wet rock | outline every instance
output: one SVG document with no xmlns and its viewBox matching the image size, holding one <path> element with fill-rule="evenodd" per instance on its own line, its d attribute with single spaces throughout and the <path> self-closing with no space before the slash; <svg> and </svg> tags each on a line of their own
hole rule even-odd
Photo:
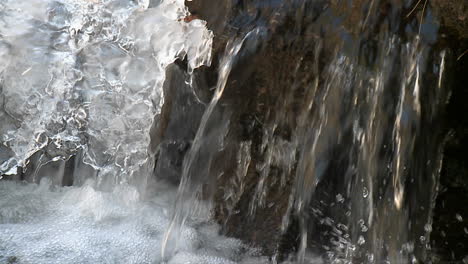
<svg viewBox="0 0 468 264">
<path fill-rule="evenodd" d="M 183 158 L 190 147 L 192 141 L 195 136 L 200 120 L 205 108 L 206 101 L 209 100 L 203 91 L 198 91 L 199 84 L 196 83 L 192 86 L 188 85 L 189 77 L 186 71 L 186 66 L 184 62 L 179 62 L 168 67 L 166 74 L 166 78 L 164 88 L 164 104 L 161 110 L 161 114 L 155 118 L 156 122 L 153 125 L 151 132 L 152 137 L 151 140 L 150 151 L 156 155 L 156 160 L 154 172 L 156 176 L 177 184 L 180 180 Z M 198 78 L 199 83 L 204 79 Z"/>
<path fill-rule="evenodd" d="M 466 102 L 468 95 L 466 84 L 468 80 L 466 73 L 468 70 L 468 56 L 452 62 L 447 85 L 452 86 L 452 93 L 447 107 L 446 122 L 446 129 L 449 131 L 444 151 L 444 155 L 443 166 L 441 171 L 439 193 L 436 201 L 431 238 L 431 244 L 434 254 L 433 258 L 435 263 L 461 263 L 468 251 L 468 210 L 466 204 L 468 204 L 468 166 L 466 160 L 468 156 L 468 120 L 462 113 L 468 113 L 468 106 Z M 455 41 L 453 50 L 459 55 L 464 44 L 468 46 L 466 42 Z"/>
<path fill-rule="evenodd" d="M 438 19 L 442 25 L 444 27 L 453 35 L 458 37 L 460 39 L 468 39 L 468 1 L 444 0 L 431 0 L 430 3 Z"/>
<path fill-rule="evenodd" d="M 262 249 L 264 254 L 284 256 L 298 249 L 298 218 L 292 217 L 288 230 L 284 230 L 284 216 L 289 216 L 288 206 L 294 181 L 295 167 L 274 166 L 267 176 L 262 175 L 262 169 L 268 157 L 264 144 L 269 132 L 289 143 L 292 130 L 298 126 L 296 117 L 300 114 L 302 105 L 307 95 L 306 89 L 321 72 L 313 68 L 321 68 L 336 52 L 340 43 L 363 37 L 369 39 L 369 51 L 376 42 L 373 31 L 366 32 L 366 23 L 372 23 L 372 28 L 384 29 L 391 22 L 384 19 L 390 10 L 390 1 L 383 1 L 378 5 L 369 5 L 368 1 L 300 1 L 251 1 L 236 1 L 220 0 L 215 7 L 211 1 L 198 0 L 186 2 L 193 15 L 209 22 L 207 26 L 215 32 L 213 63 L 211 67 L 196 71 L 197 79 L 204 80 L 199 86 L 200 93 L 204 93 L 207 103 L 217 78 L 217 68 L 227 41 L 237 35 L 250 30 L 254 25 L 266 27 L 268 33 L 257 52 L 240 60 L 234 68 L 219 107 L 215 112 L 222 116 L 229 109 L 229 132 L 225 140 L 225 148 L 214 156 L 215 163 L 208 168 L 207 195 L 214 198 L 216 219 L 223 224 L 223 230 L 227 235 L 234 236 Z M 177 93 L 190 93 L 173 86 L 165 95 L 166 101 L 159 123 L 156 127 L 154 146 L 159 146 L 167 160 L 157 162 L 156 167 L 157 174 L 177 179 L 185 152 L 193 138 L 204 108 L 198 105 L 189 116 L 172 109 L 183 101 Z M 462 54 L 466 30 L 465 21 L 466 3 L 455 1 L 432 1 L 425 11 L 423 5 L 416 7 L 413 17 L 405 18 L 414 6 L 405 6 L 399 15 L 403 22 L 399 31 L 403 32 L 407 26 L 416 32 L 420 15 L 433 9 L 442 26 L 442 32 L 448 32 L 451 38 L 440 38 L 436 44 L 437 50 L 448 48 L 455 54 Z M 444 125 L 445 132 L 457 125 L 457 137 L 449 143 L 441 177 L 442 185 L 454 191 L 450 183 L 462 181 L 465 169 L 461 157 L 466 154 L 450 154 L 454 148 L 467 149 L 452 142 L 459 142 L 464 146 L 466 124 L 460 125 L 463 104 L 458 102 L 455 110 L 449 106 L 448 114 L 454 121 Z M 440 259 L 449 259 L 449 246 L 442 245 L 448 240 L 441 236 L 441 226 L 449 224 L 444 215 L 458 211 L 467 212 L 459 203 L 448 209 L 441 204 L 461 195 L 462 190 L 451 196 L 449 191 L 439 196 L 434 218 L 433 246 L 440 249 Z M 323 216 L 337 210 L 346 211 L 346 206 L 330 208 L 335 198 L 332 194 L 344 186 L 337 178 L 332 178 L 322 183 L 316 195 L 313 214 Z M 325 227 L 319 223 L 312 223 L 311 228 L 316 235 L 312 240 L 319 253 L 329 241 L 332 227 Z M 250 158 L 240 181 L 232 183 L 239 171 L 241 162 L 238 155 L 242 150 L 238 142 L 248 143 Z M 338 148 L 327 150 L 328 154 L 338 158 L 328 167 L 336 169 L 327 173 L 339 175 L 345 173 L 338 168 L 348 162 L 345 157 L 340 156 Z M 261 194 L 266 203 L 253 206 L 259 199 L 260 181 L 267 191 Z M 315 49 L 322 40 L 321 56 L 317 57 Z M 462 246 L 455 254 L 457 261 L 464 249 Z M 190 128 L 173 133 L 182 124 Z M 453 88 L 456 94 L 461 94 L 461 85 Z M 461 241 L 461 237 L 453 236 L 452 242 Z M 367 20 L 367 14 L 373 14 L 374 19 Z M 452 46 L 450 39 L 456 39 L 458 43 Z M 455 66 L 460 72 L 467 66 Z M 462 75 L 453 75 L 454 80 Z M 173 119 L 172 115 L 182 115 Z M 177 83 L 174 78 L 169 82 Z M 467 98 L 464 94 L 458 98 Z M 418 183 L 419 188 L 425 184 Z M 352 46 L 345 50 L 352 50 Z"/>
</svg>

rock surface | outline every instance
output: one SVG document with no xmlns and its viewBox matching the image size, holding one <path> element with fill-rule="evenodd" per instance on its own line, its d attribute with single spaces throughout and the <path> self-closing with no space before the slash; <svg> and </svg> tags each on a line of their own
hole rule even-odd
<svg viewBox="0 0 468 264">
<path fill-rule="evenodd" d="M 294 170 L 287 171 L 279 166 L 270 173 L 276 177 L 267 177 L 264 184 L 269 186 L 265 199 L 271 204 L 258 207 L 252 214 L 252 200 L 257 199 L 258 183 L 263 179 L 257 168 L 261 168 L 267 156 L 262 145 L 265 135 L 273 123 L 280 121 L 280 126 L 273 131 L 288 140 L 291 135 L 291 127 L 295 127 L 294 118 L 300 111 L 299 104 L 305 93 L 299 88 L 295 94 L 290 94 L 291 84 L 301 85 L 293 80 L 299 79 L 303 85 L 313 81 L 314 49 L 319 38 L 324 39 L 325 46 L 323 60 L 333 52 L 340 34 L 335 34 L 332 27 L 317 30 L 313 23 L 325 9 L 332 13 L 330 17 L 342 16 L 344 29 L 351 34 L 357 34 L 356 25 L 365 18 L 360 11 L 368 7 L 361 1 L 353 1 L 350 9 L 338 1 L 318 1 L 312 6 L 288 6 L 282 1 L 218 1 L 215 7 L 211 1 L 198 0 L 186 2 L 192 14 L 207 21 L 209 27 L 215 33 L 213 66 L 198 74 L 211 82 L 203 88 L 209 93 L 209 88 L 215 84 L 218 63 L 228 39 L 241 32 L 245 32 L 254 24 L 268 27 L 269 36 L 258 53 L 254 54 L 234 69 L 221 103 L 232 110 L 230 142 L 247 142 L 250 156 L 246 166 L 241 191 L 232 195 L 230 203 L 226 201 L 226 190 L 233 184 L 232 179 L 242 162 L 236 155 L 243 150 L 234 144 L 218 157 L 219 162 L 224 164 L 223 168 L 214 169 L 210 178 L 218 180 L 210 187 L 216 206 L 216 218 L 224 227 L 226 234 L 237 237 L 263 249 L 264 253 L 270 255 L 279 254 L 280 259 L 285 254 L 298 250 L 298 223 L 293 218 L 288 230 L 282 230 L 283 216 L 288 214 L 287 210 L 292 186 Z M 462 113 L 468 112 L 462 98 L 468 98 L 462 86 L 466 78 L 462 72 L 466 71 L 466 56 L 458 61 L 454 59 L 466 50 L 468 33 L 466 1 L 431 1 L 425 6 L 421 2 L 410 15 L 419 20 L 423 12 L 433 12 L 440 23 L 440 31 L 436 46 L 451 49 L 452 61 L 449 70 L 453 93 L 447 109 L 447 121 L 443 131 L 455 130 L 447 144 L 441 178 L 442 190 L 437 200 L 431 243 L 439 261 L 461 260 L 467 244 L 468 234 L 463 232 L 468 218 L 463 216 L 468 212 L 461 202 L 468 192 L 466 181 L 467 168 L 463 161 L 466 156 L 466 141 L 467 125 Z M 295 63 L 301 60 L 308 72 L 294 72 Z M 384 3 L 374 10 L 385 15 L 388 10 Z M 455 224 L 454 212 L 460 212 L 464 221 Z M 312 240 L 316 243 L 325 243 L 326 238 L 319 235 Z M 327 189 L 337 185 L 332 184 L 323 188 L 323 195 L 327 195 Z M 281 183 L 275 180 L 283 175 L 286 179 Z M 415 6 L 407 6 L 407 15 Z M 322 17 L 321 26 L 334 21 L 323 21 Z M 290 1 L 300 5 L 302 1 Z M 275 12 L 281 8 L 284 12 Z M 456 197 L 462 198 L 457 203 Z M 320 36 L 315 32 L 323 32 Z"/>
</svg>

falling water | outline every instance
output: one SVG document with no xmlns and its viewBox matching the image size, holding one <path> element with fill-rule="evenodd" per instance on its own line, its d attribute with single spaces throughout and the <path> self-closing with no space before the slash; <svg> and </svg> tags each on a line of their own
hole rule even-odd
<svg viewBox="0 0 468 264">
<path fill-rule="evenodd" d="M 218 149 L 215 155 L 209 150 L 196 150 L 199 157 L 207 158 L 203 164 L 205 184 L 214 183 L 220 187 L 212 194 L 218 203 L 217 212 L 229 233 L 260 243 L 257 237 L 279 243 L 274 237 L 277 232 L 289 233 L 293 224 L 297 223 L 299 236 L 297 262 L 302 263 L 314 262 L 313 254 L 323 254 L 325 260 L 335 263 L 409 263 L 428 260 L 432 212 L 435 200 L 441 163 L 444 134 L 437 126 L 448 97 L 447 89 L 443 87 L 447 50 L 433 48 L 437 26 L 431 13 L 424 6 L 417 18 L 408 23 L 413 3 L 371 1 L 365 4 L 360 2 L 322 5 L 320 1 L 283 1 L 281 5 L 270 5 L 271 9 L 262 9 L 262 5 L 255 2 L 245 4 L 244 9 L 254 15 L 249 20 L 244 12 L 239 14 L 239 31 L 252 25 L 270 23 L 270 36 L 261 39 L 263 47 L 251 61 L 266 70 L 258 70 L 243 84 L 247 70 L 237 69 L 238 82 L 232 82 L 226 89 L 252 90 L 249 85 L 259 86 L 259 99 L 264 88 L 273 99 L 264 111 L 246 107 L 225 95 L 225 105 L 238 103 L 240 110 L 255 116 L 251 124 L 262 133 L 261 140 L 252 132 L 247 141 L 240 136 L 225 140 L 224 144 L 232 150 Z M 240 166 L 217 174 L 209 170 L 215 160 Z M 283 216 L 281 231 L 277 229 L 277 223 L 263 224 L 265 217 L 272 217 L 274 211 Z M 231 117 L 231 132 L 236 123 L 244 121 Z M 281 244 L 265 246 L 278 252 Z M 245 222 L 255 227 L 236 226 Z M 265 75 L 272 79 L 258 83 Z M 357 7 L 351 11 L 344 11 L 347 7 Z M 270 237 L 258 233 L 269 231 Z M 289 203 L 283 201 L 289 192 Z M 246 161 L 235 153 L 243 153 Z"/>
<path fill-rule="evenodd" d="M 191 17 L 182 0 L 138 1 L 116 0 L 40 0 L 0 1 L 0 176 L 13 181 L 0 180 L 0 261 L 12 263 L 324 263 L 416 263 L 429 260 L 431 225 L 441 166 L 444 132 L 437 127 L 449 94 L 445 85 L 446 65 L 451 56 L 449 51 L 434 45 L 438 27 L 426 3 L 416 17 L 412 18 L 414 1 L 335 1 L 246 1 L 230 23 L 225 35 L 215 36 L 205 21 Z M 200 119 L 176 121 L 196 124 L 195 133 L 185 132 L 187 150 L 176 149 L 182 164 L 167 183 L 159 168 L 177 167 L 163 144 L 178 144 L 172 137 L 162 142 L 164 125 L 177 114 L 162 111 L 163 107 L 172 107 L 170 93 L 182 93 L 182 88 L 167 92 L 167 83 L 173 79 L 186 88 L 201 112 Z M 211 65 L 214 52 L 223 56 L 215 63 L 216 85 L 201 87 L 198 72 Z M 276 238 L 289 235 L 294 237 L 290 252 L 280 252 L 282 242 Z M 221 232 L 242 237 L 239 232 L 254 241 L 249 246 L 239 240 L 222 236 Z M 187 104 L 176 111 L 195 112 L 193 105 Z M 274 248 L 263 252 L 255 240 L 263 237 L 264 248 Z M 209 96 L 202 98 L 197 89 L 207 89 Z M 180 63 L 179 75 L 170 68 Z"/>
<path fill-rule="evenodd" d="M 256 43 L 256 40 L 261 31 L 258 27 L 245 35 L 246 36 L 227 44 L 226 52 L 220 64 L 218 82 L 210 103 L 206 109 L 201 120 L 198 130 L 193 141 L 191 149 L 184 160 L 181 183 L 179 185 L 178 196 L 176 201 L 174 213 L 171 225 L 168 229 L 164 243 L 167 244 L 169 239 L 174 236 L 176 241 L 179 237 L 177 229 L 184 224 L 189 212 L 193 211 L 196 206 L 193 202 L 197 200 L 201 192 L 202 183 L 207 180 L 202 178 L 209 173 L 205 171 L 199 171 L 200 168 L 205 169 L 210 167 L 210 165 L 204 166 L 193 166 L 195 162 L 199 163 L 205 160 L 211 162 L 213 154 L 222 149 L 227 126 L 215 127 L 214 132 L 209 129 L 208 123 L 212 118 L 213 112 L 223 94 L 225 88 L 234 63 L 238 59 L 239 53 L 247 39 L 247 45 L 252 46 Z M 162 252 L 163 258 L 166 250 L 166 245 L 163 245 Z M 202 146 L 206 149 L 201 150 Z M 200 157 L 200 153 L 204 154 Z"/>
<path fill-rule="evenodd" d="M 151 126 L 163 103 L 163 88 L 166 68 L 177 59 L 187 58 L 190 72 L 197 67 L 210 64 L 212 34 L 201 20 L 186 22 L 182 19 L 188 14 L 183 1 L 160 1 L 156 4 L 145 1 L 4 1 L 0 2 L 1 94 L 0 124 L 1 146 L 1 176 L 23 179 L 40 185 L 32 185 L 4 181 L 0 183 L 0 262 L 16 263 L 158 263 L 162 260 L 159 249 L 171 215 L 168 210 L 175 199 L 173 187 L 162 182 L 154 183 L 149 179 L 154 157 L 149 151 Z M 170 263 L 232 263 L 240 258 L 235 252 L 248 251 L 239 240 L 219 237 L 217 224 L 210 223 L 206 216 L 192 219 L 193 226 L 181 228 L 179 235 L 181 239 L 176 252 L 167 258 Z M 71 184 L 75 187 L 63 188 L 58 186 Z"/>
</svg>

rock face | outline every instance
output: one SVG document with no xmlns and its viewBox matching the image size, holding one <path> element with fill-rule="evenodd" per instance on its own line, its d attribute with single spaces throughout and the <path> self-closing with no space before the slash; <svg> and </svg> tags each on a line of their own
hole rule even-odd
<svg viewBox="0 0 468 264">
<path fill-rule="evenodd" d="M 468 1 L 439 0 L 431 0 L 430 2 L 433 9 L 436 15 L 442 26 L 446 28 L 448 32 L 449 32 L 456 37 L 461 40 L 466 40 L 468 37 Z"/>
<path fill-rule="evenodd" d="M 452 87 L 452 93 L 447 107 L 446 122 L 446 127 L 449 131 L 444 152 L 443 166 L 441 171 L 440 186 L 434 212 L 433 231 L 431 235 L 431 245 L 435 254 L 434 259 L 434 263 L 456 262 L 465 258 L 468 251 L 468 211 L 466 205 L 468 202 L 468 166 L 466 160 L 468 156 L 468 119 L 461 113 L 466 113 L 468 109 L 466 102 L 466 98 L 468 98 L 468 92 L 466 88 L 468 77 L 466 73 L 468 69 L 468 57 L 464 56 L 458 60 L 452 62 L 449 85 Z M 452 51 L 459 57 L 468 46 L 468 40 L 465 35 L 461 35 L 453 39 L 454 46 Z M 455 32 L 449 32 L 449 34 L 455 34 Z"/>
<path fill-rule="evenodd" d="M 211 131 L 224 133 L 223 127 L 228 123 L 229 129 L 223 138 L 222 149 L 211 156 L 209 164 L 201 162 L 199 170 L 203 172 L 200 180 L 206 197 L 215 200 L 215 218 L 223 225 L 223 230 L 227 235 L 234 236 L 262 249 L 264 254 L 275 255 L 280 259 L 299 250 L 300 224 L 308 221 L 309 247 L 320 254 L 325 251 L 323 247 L 331 247 L 332 227 L 323 224 L 323 220 L 332 214 L 344 218 L 349 205 L 336 202 L 339 192 L 346 187 L 340 177 L 329 177 L 321 181 L 312 200 L 306 220 L 293 214 L 293 192 L 301 188 L 295 178 L 301 149 L 292 138 L 303 133 L 309 133 L 307 103 L 312 101 L 310 89 L 316 81 L 325 82 L 324 68 L 340 49 L 352 54 L 352 42 L 367 43 L 360 48 L 367 52 L 369 61 L 362 60 L 363 65 L 372 64 L 373 51 L 377 50 L 379 32 L 384 32 L 395 23 L 394 31 L 404 35 L 405 29 L 416 31 L 422 14 L 428 22 L 422 28 L 422 38 L 428 41 L 434 40 L 434 54 L 443 49 L 449 49 L 447 86 L 453 88 L 446 115 L 437 115 L 433 124 L 444 123 L 436 128 L 424 127 L 433 130 L 433 140 L 440 141 L 450 129 L 456 132 L 448 139 L 441 175 L 441 191 L 436 203 L 431 239 L 435 254 L 434 260 L 446 261 L 461 260 L 466 249 L 468 234 L 464 233 L 468 211 L 463 204 L 467 192 L 466 177 L 467 168 L 464 164 L 467 125 L 463 113 L 468 112 L 462 98 L 468 98 L 464 88 L 467 56 L 457 60 L 467 47 L 466 5 L 464 1 L 431 1 L 425 6 L 421 2 L 411 14 L 413 6 L 404 6 L 401 13 L 393 14 L 392 5 L 401 5 L 400 1 L 372 1 L 373 5 L 366 1 L 353 1 L 347 6 L 340 1 L 290 1 L 220 0 L 214 6 L 212 1 L 197 0 L 185 2 L 192 14 L 207 21 L 208 27 L 215 32 L 213 66 L 195 71 L 196 93 L 176 79 L 185 79 L 183 63 L 170 70 L 176 76 L 168 81 L 172 87 L 165 90 L 165 105 L 159 122 L 155 127 L 153 146 L 167 157 L 166 161 L 156 161 L 156 175 L 165 175 L 175 182 L 179 181 L 183 158 L 193 139 L 202 116 L 216 83 L 219 64 L 227 42 L 257 27 L 264 28 L 266 33 L 254 50 L 241 54 L 228 79 L 224 93 L 213 114 L 219 122 L 210 124 Z M 332 148 L 323 142 L 321 155 L 332 162 L 325 165 L 328 175 L 345 175 L 341 168 L 350 161 L 343 155 L 341 146 Z M 409 189 L 410 199 L 417 201 L 416 193 L 425 189 L 424 181 Z M 422 212 L 409 212 L 407 218 L 429 213 L 426 209 Z M 436 83 L 436 78 L 429 73 L 425 83 Z M 425 223 L 423 219 L 414 223 L 422 230 Z M 347 135 L 331 134 L 331 138 L 342 137 L 346 140 Z M 430 33 L 439 26 L 440 33 Z M 409 208 L 418 208 L 416 203 Z M 333 105 L 341 105 L 337 100 Z M 338 108 L 330 111 L 343 111 Z"/>
<path fill-rule="evenodd" d="M 205 109 L 205 104 L 203 100 L 208 100 L 200 94 L 195 94 L 196 90 L 192 90 L 188 84 L 189 78 L 186 69 L 187 66 L 180 62 L 170 66 L 167 70 L 166 81 L 164 87 L 164 103 L 160 115 L 156 116 L 151 133 L 151 152 L 156 153 L 155 174 L 171 182 L 178 184 L 180 179 L 182 160 L 185 154 L 190 147 L 190 143 L 194 137 L 203 112 Z"/>
</svg>

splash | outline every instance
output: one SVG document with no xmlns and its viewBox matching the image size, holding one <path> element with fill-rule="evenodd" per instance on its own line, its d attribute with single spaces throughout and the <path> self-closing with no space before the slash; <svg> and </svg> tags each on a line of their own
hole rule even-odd
<svg viewBox="0 0 468 264">
<path fill-rule="evenodd" d="M 38 264 L 67 263 L 136 263 L 161 263 L 160 249 L 165 230 L 170 222 L 170 205 L 175 195 L 174 187 L 159 183 L 153 186 L 153 196 L 143 198 L 135 187 L 120 185 L 115 187 L 112 192 L 101 192 L 93 187 L 92 180 L 81 187 L 54 187 L 49 180 L 44 178 L 39 185 L 33 184 L 23 184 L 6 181 L 0 182 L 0 263 L 34 263 Z M 218 236 L 219 226 L 209 221 L 206 211 L 204 215 L 192 216 L 180 233 L 181 237 L 177 249 L 174 254 L 167 258 L 167 264 L 197 263 L 202 264 L 267 263 L 265 259 L 254 256 L 255 252 L 243 245 L 240 240 Z"/>
</svg>

